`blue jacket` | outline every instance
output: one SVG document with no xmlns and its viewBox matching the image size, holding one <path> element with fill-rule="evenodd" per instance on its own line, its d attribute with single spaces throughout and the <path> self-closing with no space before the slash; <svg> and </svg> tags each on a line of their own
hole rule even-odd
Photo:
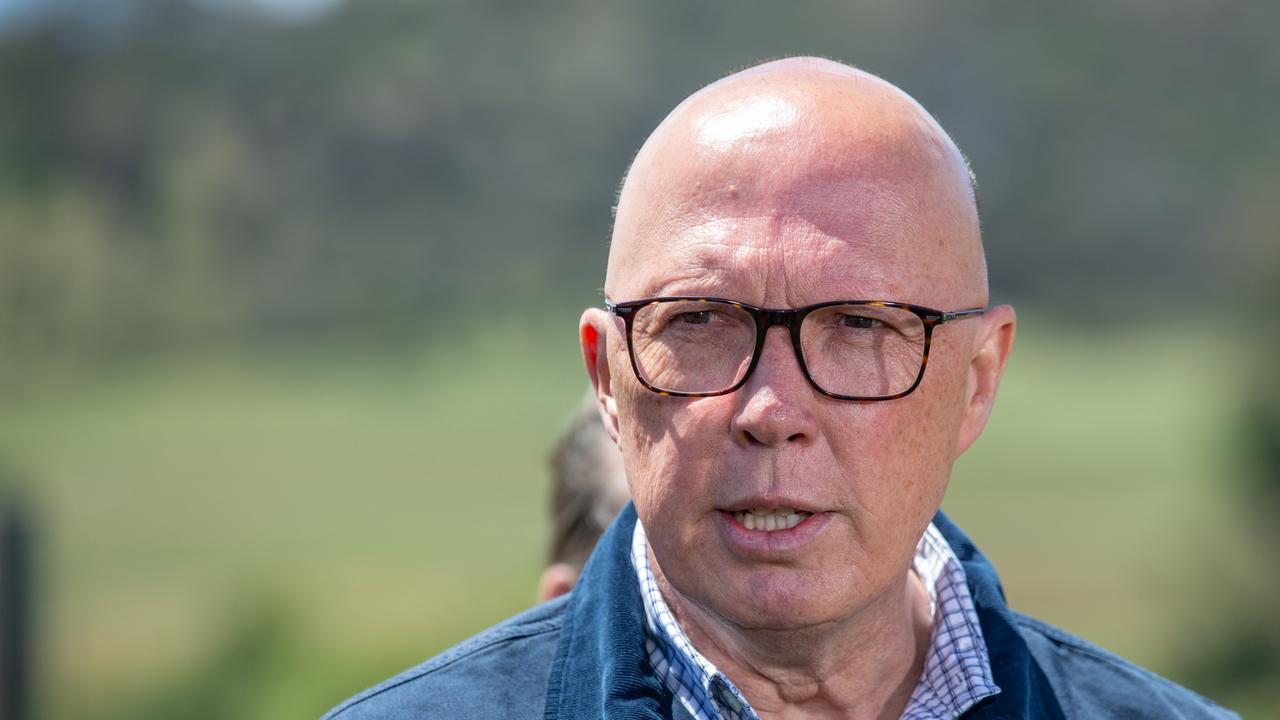
<svg viewBox="0 0 1280 720">
<path fill-rule="evenodd" d="M 400 720 L 440 718 L 482 718 L 568 720 L 587 718 L 690 718 L 683 705 L 670 694 L 651 668 L 644 652 L 642 601 L 629 553 L 636 515 L 629 504 L 598 543 L 573 594 L 530 609 L 335 707 L 323 720 Z M 963 714 L 965 719 L 1146 718 L 1231 718 L 1237 716 L 1194 693 L 1088 643 L 1038 621 L 1009 610 L 993 566 L 955 525 L 940 512 L 934 521 L 964 566 L 991 660 L 994 679 L 1003 692 L 983 700 Z"/>
</svg>

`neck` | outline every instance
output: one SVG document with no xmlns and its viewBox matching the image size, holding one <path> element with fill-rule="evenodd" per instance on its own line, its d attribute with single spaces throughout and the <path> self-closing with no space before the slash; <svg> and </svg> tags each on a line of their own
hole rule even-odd
<svg viewBox="0 0 1280 720">
<path fill-rule="evenodd" d="M 707 610 L 676 591 L 667 581 L 650 550 L 650 564 L 662 595 L 694 647 L 735 683 L 761 717 L 899 718 L 920 678 L 932 630 L 928 596 L 921 582 L 911 570 L 904 571 L 902 578 L 866 606 L 845 619 L 799 630 L 747 629 Z"/>
</svg>

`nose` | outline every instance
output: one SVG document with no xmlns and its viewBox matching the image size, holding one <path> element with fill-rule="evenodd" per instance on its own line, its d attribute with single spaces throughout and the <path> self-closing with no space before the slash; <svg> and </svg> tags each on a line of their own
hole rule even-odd
<svg viewBox="0 0 1280 720">
<path fill-rule="evenodd" d="M 747 383 L 734 394 L 738 403 L 732 422 L 732 431 L 737 441 L 744 445 L 779 447 L 794 443 L 804 445 L 815 437 L 816 425 L 813 409 L 816 394 L 803 372 L 786 327 L 776 326 L 769 329 L 755 368 Z"/>
</svg>

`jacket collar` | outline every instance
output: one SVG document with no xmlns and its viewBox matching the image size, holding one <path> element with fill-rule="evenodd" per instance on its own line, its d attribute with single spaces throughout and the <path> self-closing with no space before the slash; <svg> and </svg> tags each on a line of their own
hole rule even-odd
<svg viewBox="0 0 1280 720">
<path fill-rule="evenodd" d="M 561 634 L 548 681 L 544 718 L 548 720 L 569 720 L 579 718 L 638 718 L 687 717 L 681 704 L 670 695 L 651 668 L 645 652 L 642 601 L 628 553 L 637 515 L 629 502 L 601 538 L 567 604 Z M 1015 627 L 995 570 L 973 543 L 941 511 L 933 519 L 965 569 L 991 660 L 994 679 L 1003 691 L 976 704 L 963 717 L 978 720 L 1017 718 L 1060 720 L 1063 716 L 1050 684 Z"/>
<path fill-rule="evenodd" d="M 933 521 L 963 566 L 990 657 L 995 682 L 1002 689 L 999 694 L 984 699 L 963 715 L 965 719 L 984 720 L 1002 718 L 1043 718 L 1047 720 L 1059 720 L 1064 716 L 1051 685 L 1014 624 L 1014 617 L 1007 605 L 1002 587 L 994 567 L 968 537 L 942 512 L 938 510 Z"/>
<path fill-rule="evenodd" d="M 575 720 L 579 718 L 658 718 L 670 716 L 672 699 L 651 667 L 645 652 L 642 599 L 629 556 L 631 538 L 637 518 L 629 502 L 601 538 L 583 570 L 567 604 L 557 649 L 548 680 L 544 717 L 548 720 Z"/>
</svg>

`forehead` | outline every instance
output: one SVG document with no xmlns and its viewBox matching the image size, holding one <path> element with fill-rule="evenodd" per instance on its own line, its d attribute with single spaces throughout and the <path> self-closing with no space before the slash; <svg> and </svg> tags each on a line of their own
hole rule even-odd
<svg viewBox="0 0 1280 720">
<path fill-rule="evenodd" d="M 967 171 L 959 178 L 950 146 L 935 124 L 914 105 L 896 96 L 861 98 L 856 113 L 831 112 L 832 104 L 847 103 L 847 84 L 801 91 L 770 86 L 739 88 L 695 101 L 673 113 L 639 153 L 620 199 L 606 285 L 610 298 L 626 299 L 665 294 L 717 294 L 768 306 L 795 306 L 833 299 L 889 299 L 943 306 L 956 290 L 955 276 L 974 270 L 958 248 L 976 241 L 976 222 L 967 193 Z"/>
<path fill-rule="evenodd" d="M 676 178 L 633 208 L 633 215 L 619 218 L 618 234 L 625 233 L 611 258 L 608 289 L 612 298 L 629 298 L 685 294 L 719 295 L 771 307 L 793 307 L 835 299 L 885 299 L 937 305 L 953 290 L 956 263 L 946 236 L 956 230 L 918 183 L 899 182 L 888 173 L 841 173 L 815 166 L 777 166 L 764 174 L 743 164 L 737 157 L 725 161 L 696 163 L 686 178 Z"/>
<path fill-rule="evenodd" d="M 921 289 L 928 286 L 901 244 L 871 234 L 853 239 L 807 217 L 782 213 L 711 218 L 641 242 L 642 251 L 625 269 L 621 283 L 636 297 L 671 295 L 719 295 L 769 307 L 795 307 L 833 299 L 902 299 L 924 303 Z"/>
</svg>

